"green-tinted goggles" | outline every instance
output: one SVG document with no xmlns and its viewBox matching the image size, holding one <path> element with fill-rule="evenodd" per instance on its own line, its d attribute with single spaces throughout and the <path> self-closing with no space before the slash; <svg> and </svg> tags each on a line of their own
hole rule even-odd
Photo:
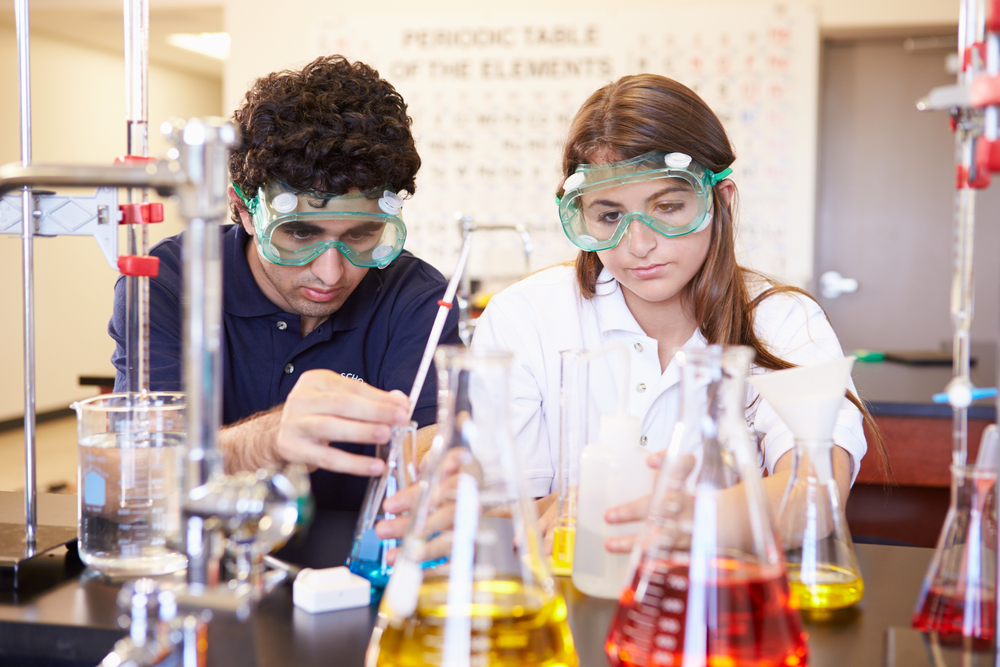
<svg viewBox="0 0 1000 667">
<path fill-rule="evenodd" d="M 401 216 L 402 199 L 389 188 L 375 193 L 355 193 L 333 196 L 299 192 L 278 184 L 266 184 L 259 189 L 255 198 L 250 200 L 245 197 L 235 182 L 234 188 L 251 212 L 259 253 L 269 262 L 285 266 L 301 266 L 309 263 L 331 248 L 335 248 L 354 265 L 360 267 L 384 267 L 393 261 L 402 251 L 406 235 L 406 228 Z"/>
<path fill-rule="evenodd" d="M 628 160 L 611 164 L 582 164 L 563 184 L 564 193 L 558 200 L 560 217 L 564 231 L 572 243 L 583 250 L 592 251 L 606 250 L 615 247 L 621 240 L 632 221 L 638 220 L 666 237 L 681 236 L 707 229 L 711 222 L 713 186 L 733 172 L 728 168 L 717 174 L 699 164 L 684 153 L 651 152 Z M 642 209 L 626 206 L 622 198 L 634 195 L 634 189 L 621 187 L 644 182 L 655 182 L 644 187 Z"/>
</svg>

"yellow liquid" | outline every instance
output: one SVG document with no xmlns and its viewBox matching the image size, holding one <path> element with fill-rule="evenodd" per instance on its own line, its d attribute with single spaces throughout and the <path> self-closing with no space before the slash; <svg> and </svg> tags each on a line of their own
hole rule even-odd
<svg viewBox="0 0 1000 667">
<path fill-rule="evenodd" d="M 416 612 L 397 626 L 391 622 L 381 635 L 377 665 L 388 667 L 415 667 L 442 663 L 446 640 L 467 643 L 470 656 L 469 667 L 517 667 L 523 665 L 535 667 L 577 667 L 578 660 L 568 622 L 566 604 L 561 596 L 546 595 L 537 587 L 528 588 L 520 580 L 504 579 L 473 582 L 468 625 L 462 630 L 463 617 L 447 604 L 448 587 L 447 578 L 435 577 L 422 583 Z M 448 623 L 458 625 L 454 639 L 445 635 Z"/>
<path fill-rule="evenodd" d="M 550 560 L 550 564 L 553 574 L 557 575 L 568 576 L 572 574 L 573 559 L 575 538 L 575 526 L 561 526 L 554 529 L 554 541 L 553 552 Z"/>
<path fill-rule="evenodd" d="M 787 573 L 790 589 L 790 605 L 801 610 L 830 610 L 846 608 L 862 599 L 864 592 L 864 583 L 858 573 L 848 569 L 830 565 L 819 565 L 815 579 L 816 583 L 806 584 L 802 583 L 798 564 L 789 564 Z"/>
</svg>

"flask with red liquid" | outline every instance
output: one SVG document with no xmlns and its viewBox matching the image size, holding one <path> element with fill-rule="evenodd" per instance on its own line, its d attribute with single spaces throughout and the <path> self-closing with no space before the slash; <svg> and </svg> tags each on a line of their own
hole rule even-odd
<svg viewBox="0 0 1000 667">
<path fill-rule="evenodd" d="M 703 350 L 682 350 L 675 358 L 682 372 L 682 421 L 673 433 L 656 485 L 649 514 L 632 555 L 631 585 L 622 594 L 604 647 L 612 666 L 673 667 L 698 667 L 723 664 L 732 667 L 807 666 L 808 651 L 798 612 L 791 607 L 782 548 L 772 527 L 745 418 L 746 376 L 753 353 L 749 348 L 710 346 Z"/>
<path fill-rule="evenodd" d="M 971 466 L 951 465 L 952 480 L 950 505 L 932 561 L 924 580 L 911 625 L 924 632 L 935 633 L 943 645 L 970 645 L 973 650 L 987 650 L 995 643 L 996 609 L 997 522 L 996 518 L 997 446 L 997 430 L 992 424 L 984 434 L 977 463 Z"/>
</svg>

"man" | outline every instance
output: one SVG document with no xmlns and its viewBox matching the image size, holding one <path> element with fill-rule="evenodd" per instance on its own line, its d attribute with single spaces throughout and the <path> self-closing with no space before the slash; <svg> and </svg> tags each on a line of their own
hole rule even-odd
<svg viewBox="0 0 1000 667">
<path fill-rule="evenodd" d="M 367 445 L 388 442 L 391 426 L 406 423 L 409 392 L 446 284 L 439 271 L 401 249 L 406 233 L 399 210 L 403 203 L 397 192 L 414 193 L 414 178 L 420 164 L 402 97 L 369 66 L 334 56 L 317 59 L 300 71 L 276 72 L 257 80 L 234 115 L 243 139 L 230 158 L 234 226 L 223 227 L 223 424 L 218 441 L 231 471 L 303 461 L 312 468 L 313 491 L 319 508 L 357 510 L 368 482 L 363 476 L 381 473 L 383 462 L 363 454 Z M 159 276 L 150 281 L 150 390 L 182 390 L 181 235 L 161 241 L 151 252 L 161 260 Z M 124 390 L 125 285 L 119 279 L 109 331 L 115 340 L 116 390 Z M 435 423 L 436 381 L 430 373 L 412 417 L 422 427 Z M 457 313 L 450 314 L 440 342 L 457 344 Z"/>
</svg>

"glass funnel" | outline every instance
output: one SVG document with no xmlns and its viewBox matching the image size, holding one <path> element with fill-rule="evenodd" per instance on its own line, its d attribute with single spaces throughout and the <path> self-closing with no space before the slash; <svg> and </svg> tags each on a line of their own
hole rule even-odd
<svg viewBox="0 0 1000 667">
<path fill-rule="evenodd" d="M 366 656 L 366 666 L 435 664 L 448 665 L 578 665 L 578 660 L 567 620 L 566 604 L 555 585 L 543 555 L 534 503 L 516 460 L 509 420 L 509 355 L 444 346 L 438 349 L 435 362 L 439 375 L 439 443 L 434 446 L 430 474 L 420 478 L 422 491 L 380 606 L 379 613 Z"/>
<path fill-rule="evenodd" d="M 925 577 L 912 622 L 913 627 L 925 632 L 936 633 L 943 644 L 952 645 L 964 644 L 963 639 L 971 639 L 974 649 L 987 649 L 994 642 L 996 621 L 996 576 L 997 556 L 996 489 L 997 473 L 995 468 L 952 465 L 951 501 L 935 553 Z"/>
<path fill-rule="evenodd" d="M 673 434 L 656 483 L 649 516 L 633 549 L 631 585 L 621 595 L 605 646 L 611 665 L 691 667 L 710 665 L 741 667 L 768 665 L 806 665 L 809 657 L 799 613 L 791 607 L 782 551 L 772 527 L 745 417 L 746 376 L 753 353 L 749 348 L 710 346 L 704 349 L 683 350 L 674 357 L 682 373 L 682 419 Z"/>
<path fill-rule="evenodd" d="M 393 427 L 390 443 L 376 446 L 376 455 L 387 463 L 386 468 L 380 477 L 370 479 L 356 526 L 351 549 L 346 564 L 352 572 L 371 581 L 373 596 L 380 595 L 388 581 L 392 568 L 387 562 L 387 553 L 398 545 L 396 539 L 380 540 L 375 533 L 375 524 L 384 519 L 392 519 L 396 516 L 381 509 L 384 501 L 417 480 L 417 422 L 411 422 L 405 427 Z"/>
</svg>

